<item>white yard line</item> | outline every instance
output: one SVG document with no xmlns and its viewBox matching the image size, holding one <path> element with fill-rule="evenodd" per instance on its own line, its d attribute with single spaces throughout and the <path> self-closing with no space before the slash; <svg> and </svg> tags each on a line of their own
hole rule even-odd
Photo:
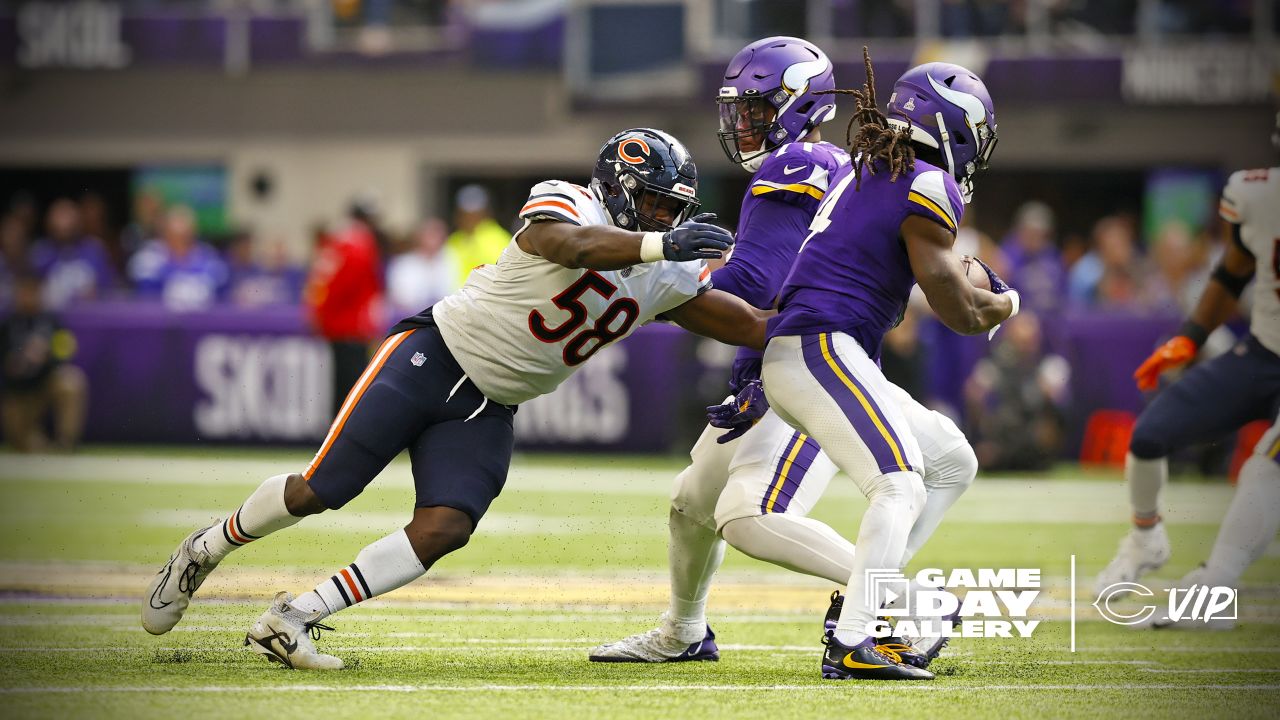
<svg viewBox="0 0 1280 720">
<path fill-rule="evenodd" d="M 652 517 L 622 518 L 603 515 L 559 516 L 521 513 L 489 512 L 483 519 L 483 533 L 503 535 L 584 535 L 617 534 L 627 536 L 665 536 L 669 533 L 665 522 Z M 374 529 L 402 527 L 410 514 L 402 511 L 345 511 L 325 514 L 308 525 L 309 529 L 367 532 Z M 139 525 L 188 529 L 202 527 L 225 515 L 226 509 L 200 508 L 186 508 L 170 510 L 158 510 L 137 514 L 135 519 Z"/>
<path fill-rule="evenodd" d="M 475 645 L 519 645 L 519 650 L 536 651 L 576 651 L 585 650 L 603 641 L 598 638 L 532 638 L 518 639 L 468 638 L 429 633 L 420 634 L 396 633 L 381 635 L 365 633 L 344 634 L 343 639 L 355 637 L 419 637 L 441 641 L 428 645 L 326 645 L 324 649 L 334 652 L 376 653 L 395 652 L 447 652 L 464 651 Z M 241 652 L 241 647 L 219 647 L 120 645 L 83 647 L 64 645 L 17 645 L 0 647 L 0 653 L 155 652 L 189 651 L 196 652 Z M 1038 655 L 1019 660 L 983 660 L 983 664 L 1004 665 L 1036 664 L 1041 665 L 1159 665 L 1158 661 L 1136 660 L 1045 660 Z M 818 644 L 810 645 L 719 644 L 722 651 L 739 652 L 816 653 L 820 648 Z M 1270 654 L 1280 653 L 1280 647 L 1241 648 L 1237 647 L 1209 648 L 1199 646 L 1159 648 L 1161 653 L 1195 653 Z M 1147 672 L 1187 673 L 1192 672 L 1280 672 L 1280 668 L 1239 670 L 1228 669 L 1164 670 L 1142 668 Z M 1113 652 L 1128 653 L 1153 650 L 1145 647 L 1108 647 L 1104 648 L 1079 648 L 1077 652 L 1109 653 Z M 973 657 L 972 651 L 948 650 L 944 654 L 947 659 Z M 1039 654 L 1070 652 L 1065 648 L 1037 648 Z M 224 632 L 241 632 L 242 628 L 225 628 Z"/>
<path fill-rule="evenodd" d="M 560 692 L 631 692 L 641 693 L 660 692 L 736 692 L 791 691 L 801 692 L 830 691 L 848 692 L 849 685 L 835 682 L 823 685 L 805 684 L 781 685 L 681 685 L 671 684 L 637 685 L 541 685 L 534 684 L 506 685 L 491 684 L 483 685 L 355 685 L 349 686 L 276 684 L 257 686 L 122 686 L 80 687 L 64 686 L 0 688 L 0 694 L 67 694 L 146 693 L 150 694 L 189 693 L 223 694 L 268 693 L 275 695 L 283 692 L 396 693 L 440 692 L 457 693 L 524 692 L 537 691 Z M 1172 684 L 1106 684 L 992 685 L 938 685 L 918 683 L 898 683 L 891 687 L 858 687 L 860 692 L 879 690 L 896 693 L 914 691 L 935 692 L 1019 692 L 1112 690 L 1117 691 L 1153 690 L 1178 691 L 1226 690 L 1280 691 L 1280 684 L 1220 684 L 1202 685 Z"/>
<path fill-rule="evenodd" d="M 1165 674 L 1190 674 L 1223 673 L 1280 673 L 1280 668 L 1204 668 L 1188 669 L 1166 668 L 1140 668 L 1142 672 Z"/>
<path fill-rule="evenodd" d="M 460 652 L 470 650 L 473 644 L 518 644 L 521 651 L 585 651 L 602 642 L 597 639 L 571 643 L 551 643 L 535 644 L 518 641 L 496 641 L 492 639 L 458 639 L 450 644 L 414 645 L 391 646 L 387 645 L 324 645 L 325 652 L 346 653 Z M 156 646 L 127 645 L 123 646 L 14 646 L 0 647 L 0 653 L 77 653 L 166 652 L 184 651 L 197 652 L 243 652 L 241 647 Z M 812 646 L 730 645 L 719 645 L 720 650 L 731 651 L 764 651 L 782 653 L 819 653 L 822 647 L 816 644 Z M 957 657 L 956 653 L 947 653 L 947 657 Z"/>
</svg>

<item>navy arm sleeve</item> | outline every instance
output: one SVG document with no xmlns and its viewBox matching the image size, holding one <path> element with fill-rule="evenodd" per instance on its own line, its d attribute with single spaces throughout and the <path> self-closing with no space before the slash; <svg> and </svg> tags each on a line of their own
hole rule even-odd
<svg viewBox="0 0 1280 720">
<path fill-rule="evenodd" d="M 804 239 L 808 235 L 812 214 L 804 207 L 787 203 L 766 201 L 758 203 L 740 226 L 732 255 L 726 264 L 712 273 L 712 279 L 716 288 L 738 296 L 757 308 L 768 309 L 772 306 L 787 276 Z"/>
</svg>

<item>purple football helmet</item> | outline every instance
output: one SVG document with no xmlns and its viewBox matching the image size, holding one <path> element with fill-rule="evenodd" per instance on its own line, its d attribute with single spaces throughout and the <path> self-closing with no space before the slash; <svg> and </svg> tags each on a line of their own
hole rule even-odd
<svg viewBox="0 0 1280 720">
<path fill-rule="evenodd" d="M 965 202 L 971 200 L 974 176 L 980 171 L 986 169 L 997 142 L 996 124 L 993 103 L 983 82 L 973 73 L 959 65 L 935 62 L 911 68 L 897 80 L 887 106 L 888 123 L 897 127 L 910 128 L 913 141 L 938 150 L 944 160 L 947 169 L 960 186 Z"/>
<path fill-rule="evenodd" d="M 832 64 L 825 54 L 813 44 L 795 37 L 777 36 L 756 41 L 740 50 L 728 64 L 718 96 L 720 115 L 719 137 L 722 148 L 731 161 L 755 172 L 769 151 L 784 143 L 798 141 L 820 124 L 832 118 L 836 107 L 834 96 L 817 96 L 816 92 L 835 89 Z"/>
</svg>

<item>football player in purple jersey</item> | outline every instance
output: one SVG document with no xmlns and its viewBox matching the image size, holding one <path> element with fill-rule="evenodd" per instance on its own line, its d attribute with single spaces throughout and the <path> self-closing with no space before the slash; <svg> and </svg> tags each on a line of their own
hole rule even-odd
<svg viewBox="0 0 1280 720">
<path fill-rule="evenodd" d="M 900 573 L 911 529 L 926 503 L 921 443 L 894 396 L 900 391 L 884 377 L 877 363 L 883 337 L 903 311 L 913 286 L 919 284 L 933 310 L 950 329 L 967 334 L 990 331 L 1018 311 L 1018 295 L 988 269 L 991 292 L 970 283 L 962 259 L 952 250 L 956 232 L 976 174 L 986 166 L 996 142 L 994 107 L 979 77 L 955 64 L 931 63 L 912 68 L 898 80 L 884 112 L 877 106 L 870 57 L 863 49 L 868 82 L 855 92 L 857 130 L 849 150 L 855 161 L 836 172 L 782 290 L 762 365 L 764 388 L 772 409 L 790 424 L 818 441 L 838 467 L 857 484 L 871 503 L 860 524 L 846 598 L 834 629 L 827 634 L 821 672 L 825 678 L 931 679 L 932 674 L 878 648 L 870 631 L 886 593 L 868 580 L 868 573 Z"/>
<path fill-rule="evenodd" d="M 690 452 L 691 463 L 676 479 L 669 518 L 671 603 L 656 629 L 594 648 L 589 657 L 598 662 L 672 662 L 719 659 L 719 649 L 704 614 L 710 583 L 721 562 L 726 542 L 747 555 L 845 586 L 853 569 L 854 545 L 826 525 L 807 516 L 837 470 L 811 437 L 794 429 L 768 410 L 759 379 L 762 353 L 740 349 L 735 360 L 730 385 L 734 394 L 722 405 L 710 408 L 711 423 Z M 834 115 L 832 65 L 819 48 L 802 39 L 772 36 L 745 46 L 728 64 L 718 96 L 721 146 L 729 159 L 753 174 L 740 214 L 735 249 L 727 263 L 712 274 L 717 286 L 763 309 L 772 307 L 834 174 L 851 162 L 847 151 L 821 139 L 820 124 Z M 903 564 L 920 548 L 938 526 L 944 513 L 975 479 L 978 461 L 964 436 L 950 419 L 926 408 L 896 387 L 894 397 L 921 446 L 928 501 L 910 533 Z M 946 643 L 945 636 L 925 635 L 881 640 L 908 662 L 926 667 Z M 842 598 L 835 596 L 831 616 L 837 615 Z"/>
</svg>

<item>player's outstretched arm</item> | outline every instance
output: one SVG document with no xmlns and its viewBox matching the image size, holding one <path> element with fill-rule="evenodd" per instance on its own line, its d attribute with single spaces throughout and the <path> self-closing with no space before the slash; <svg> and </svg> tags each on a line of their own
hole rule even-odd
<svg viewBox="0 0 1280 720">
<path fill-rule="evenodd" d="M 710 223 L 715 214 L 703 213 L 664 233 L 652 232 L 644 233 L 627 231 L 604 225 L 577 225 L 565 222 L 535 222 L 519 234 L 517 242 L 521 249 L 568 268 L 586 268 L 598 270 L 619 270 L 638 264 L 666 260 L 680 262 L 720 258 L 733 243 L 733 236 L 726 230 Z"/>
<path fill-rule="evenodd" d="M 1140 390 L 1148 391 L 1157 388 L 1160 374 L 1184 365 L 1193 359 L 1209 335 L 1236 311 L 1240 294 L 1254 275 L 1256 268 L 1256 259 L 1242 247 L 1237 236 L 1240 226 L 1226 223 L 1226 249 L 1222 261 L 1214 271 L 1209 282 L 1195 308 L 1177 334 L 1162 345 L 1135 371 L 1134 378 Z"/>
<path fill-rule="evenodd" d="M 738 297 L 722 291 L 712 289 L 663 314 L 664 318 L 672 321 L 691 332 L 732 345 L 744 346 L 759 350 L 764 350 L 767 319 L 777 313 L 772 310 L 764 311 L 756 309 Z"/>
<path fill-rule="evenodd" d="M 914 277 L 926 296 L 930 306 L 947 327 L 958 333 L 970 335 L 990 330 L 1011 316 L 1014 311 L 1014 302 L 1009 293 L 999 294 L 974 287 L 966 275 L 959 256 L 953 251 L 954 235 L 937 223 L 923 217 L 911 215 L 901 224 L 900 231 L 905 243 Z"/>
<path fill-rule="evenodd" d="M 1239 298 L 1244 288 L 1253 277 L 1256 269 L 1256 259 L 1243 248 L 1235 236 L 1240 226 L 1227 223 L 1225 229 L 1227 236 L 1225 243 L 1226 250 L 1220 264 L 1215 270 L 1197 305 L 1188 318 L 1207 333 L 1212 332 L 1236 312 Z"/>
</svg>

